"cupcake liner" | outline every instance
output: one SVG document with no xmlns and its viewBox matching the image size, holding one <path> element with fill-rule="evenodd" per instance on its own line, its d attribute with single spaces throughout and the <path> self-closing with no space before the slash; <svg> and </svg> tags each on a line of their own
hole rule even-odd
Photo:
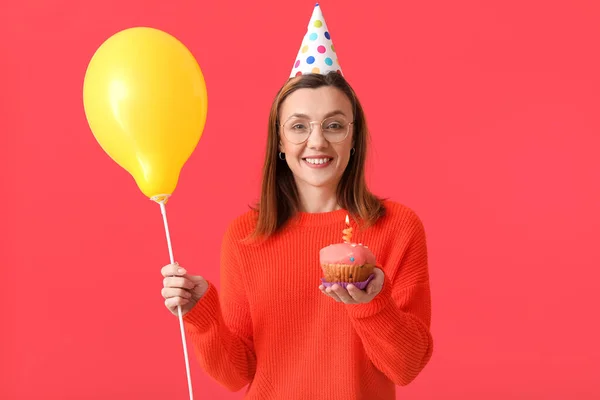
<svg viewBox="0 0 600 400">
<path fill-rule="evenodd" d="M 323 278 L 329 282 L 361 282 L 366 280 L 373 271 L 374 266 L 371 264 L 357 265 L 347 264 L 337 264 L 321 263 L 321 267 L 323 272 Z"/>
<path fill-rule="evenodd" d="M 344 288 L 348 288 L 346 287 L 351 284 L 359 289 L 364 290 L 367 286 L 370 281 L 374 278 L 374 274 L 370 274 L 366 281 L 358 282 L 328 282 L 324 279 L 326 278 L 321 278 L 321 281 L 324 287 L 330 287 L 336 284 Z"/>
</svg>

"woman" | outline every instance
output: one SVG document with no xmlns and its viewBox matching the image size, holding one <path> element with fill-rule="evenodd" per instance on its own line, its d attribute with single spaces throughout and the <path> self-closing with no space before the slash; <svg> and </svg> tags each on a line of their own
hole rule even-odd
<svg viewBox="0 0 600 400">
<path fill-rule="evenodd" d="M 175 314 L 181 304 L 186 327 L 200 363 L 206 372 L 227 388 L 236 392 L 248 384 L 246 399 L 395 399 L 395 385 L 406 385 L 415 379 L 431 357 L 433 344 L 430 332 L 430 298 L 425 235 L 420 219 L 408 208 L 395 202 L 379 199 L 367 190 L 364 167 L 367 150 L 367 129 L 363 110 L 354 92 L 340 73 L 302 75 L 289 80 L 281 90 L 272 106 L 261 196 L 257 207 L 233 221 L 225 234 L 222 248 L 220 298 L 214 286 L 199 276 L 189 274 L 177 264 L 163 267 L 165 306 Z M 377 257 L 380 267 L 366 289 L 320 286 L 319 249 L 340 240 L 346 214 L 352 215 L 355 241 L 367 244 Z"/>
</svg>

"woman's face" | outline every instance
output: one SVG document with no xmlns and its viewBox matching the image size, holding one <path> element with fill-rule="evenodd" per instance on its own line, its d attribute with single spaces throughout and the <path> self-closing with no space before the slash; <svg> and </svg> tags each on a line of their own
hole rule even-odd
<svg viewBox="0 0 600 400">
<path fill-rule="evenodd" d="M 353 122 L 352 104 L 344 93 L 334 87 L 322 87 L 317 89 L 299 89 L 288 96 L 281 106 L 280 111 L 280 122 L 284 126 L 280 128 L 280 151 L 285 153 L 285 159 L 294 176 L 299 190 L 303 190 L 305 186 L 336 188 L 344 171 L 348 164 L 353 143 L 353 125 L 348 123 Z M 306 136 L 310 132 L 308 139 L 299 144 Z"/>
</svg>

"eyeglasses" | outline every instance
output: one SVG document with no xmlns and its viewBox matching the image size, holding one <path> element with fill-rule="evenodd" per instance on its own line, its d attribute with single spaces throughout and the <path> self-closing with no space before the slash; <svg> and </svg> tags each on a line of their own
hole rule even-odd
<svg viewBox="0 0 600 400">
<path fill-rule="evenodd" d="M 339 143 L 346 139 L 350 130 L 350 126 L 355 122 L 347 122 L 343 117 L 338 116 L 327 118 L 322 121 L 311 121 L 306 118 L 291 116 L 284 124 L 280 125 L 287 140 L 295 144 L 300 144 L 307 141 L 313 130 L 313 124 L 320 124 L 322 133 L 325 139 L 331 143 Z"/>
</svg>

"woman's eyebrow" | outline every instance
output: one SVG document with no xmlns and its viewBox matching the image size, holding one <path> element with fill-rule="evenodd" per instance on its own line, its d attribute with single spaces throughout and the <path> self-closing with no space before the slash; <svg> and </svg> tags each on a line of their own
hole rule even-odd
<svg viewBox="0 0 600 400">
<path fill-rule="evenodd" d="M 335 110 L 328 113 L 324 116 L 324 118 L 328 118 L 335 115 L 341 115 L 346 116 L 346 115 L 343 111 L 339 110 Z M 291 115 L 287 118 L 297 117 L 301 118 L 305 118 L 309 119 L 310 118 L 308 115 L 301 113 L 295 113 Z"/>
</svg>

